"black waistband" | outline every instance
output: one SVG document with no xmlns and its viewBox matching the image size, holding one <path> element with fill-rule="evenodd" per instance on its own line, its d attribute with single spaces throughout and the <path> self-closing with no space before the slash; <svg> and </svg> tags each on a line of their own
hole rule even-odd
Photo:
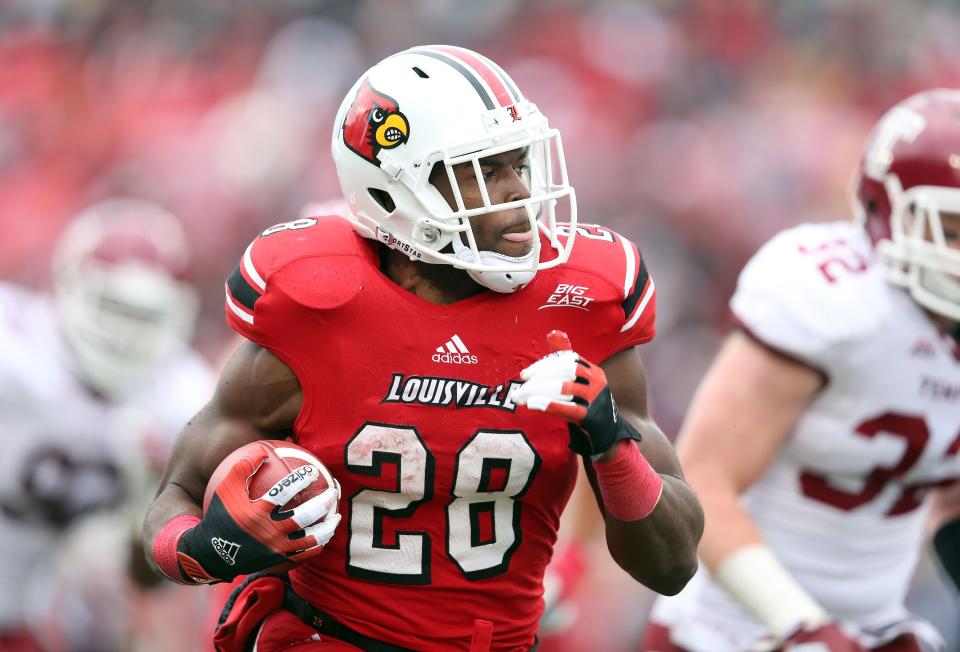
<svg viewBox="0 0 960 652">
<path fill-rule="evenodd" d="M 355 646 L 367 652 L 416 652 L 415 650 L 387 643 L 361 634 L 343 624 L 312 606 L 309 602 L 293 591 L 288 585 L 282 606 L 282 608 L 295 614 L 304 622 L 315 629 L 321 634 L 325 634 Z M 539 642 L 538 637 L 528 652 L 536 652 Z"/>
<path fill-rule="evenodd" d="M 415 652 L 414 650 L 390 644 L 361 634 L 344 625 L 328 615 L 314 608 L 309 602 L 298 595 L 288 585 L 282 607 L 298 616 L 301 620 L 321 633 L 343 641 L 360 648 L 366 652 Z"/>
</svg>

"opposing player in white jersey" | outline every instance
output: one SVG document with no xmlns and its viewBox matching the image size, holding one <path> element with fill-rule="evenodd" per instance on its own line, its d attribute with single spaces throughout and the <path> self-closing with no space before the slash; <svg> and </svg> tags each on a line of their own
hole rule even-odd
<svg viewBox="0 0 960 652">
<path fill-rule="evenodd" d="M 179 278 L 186 262 L 186 239 L 176 219 L 155 205 L 141 201 L 116 199 L 95 204 L 71 223 L 58 243 L 54 259 L 54 291 L 50 296 L 0 282 L 0 428 L 4 432 L 0 469 L 0 650 L 37 650 L 24 610 L 31 582 L 54 565 L 58 544 L 69 527 L 93 511 L 137 500 L 150 481 L 148 467 L 162 468 L 170 442 L 182 421 L 194 413 L 213 382 L 207 364 L 187 346 L 198 307 L 194 290 Z M 118 534 L 129 537 L 141 524 L 129 522 Z M 65 614 L 61 613 L 57 624 L 67 626 Z"/>
<path fill-rule="evenodd" d="M 801 225 L 775 236 L 744 268 L 730 305 L 741 328 L 727 339 L 696 394 L 677 446 L 686 474 L 704 503 L 707 529 L 698 551 L 706 566 L 679 596 L 657 601 L 643 649 L 662 652 L 743 652 L 747 650 L 906 651 L 943 649 L 938 634 L 907 612 L 903 602 L 922 544 L 929 500 L 937 501 L 936 547 L 954 583 L 958 583 L 960 494 L 953 483 L 960 473 L 960 91 L 930 91 L 909 98 L 885 114 L 871 134 L 854 185 L 857 222 Z"/>
</svg>

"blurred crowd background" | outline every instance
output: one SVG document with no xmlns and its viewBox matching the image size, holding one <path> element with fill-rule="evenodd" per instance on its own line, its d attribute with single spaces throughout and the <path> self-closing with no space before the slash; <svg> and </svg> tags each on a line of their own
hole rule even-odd
<svg viewBox="0 0 960 652">
<path fill-rule="evenodd" d="M 204 297 L 196 347 L 215 362 L 231 337 L 223 318 L 223 283 L 248 242 L 265 226 L 296 218 L 305 204 L 335 198 L 339 191 L 329 151 L 332 118 L 344 92 L 363 70 L 384 56 L 418 43 L 451 43 L 478 50 L 500 63 L 561 131 L 583 221 L 610 225 L 639 243 L 658 286 L 658 339 L 644 349 L 656 417 L 666 432 L 675 433 L 694 387 L 729 322 L 726 304 L 741 265 L 764 240 L 788 224 L 847 218 L 846 188 L 867 131 L 884 109 L 914 91 L 933 86 L 956 86 L 960 73 L 960 6 L 954 1 L 804 0 L 684 0 L 652 2 L 565 0 L 419 0 L 367 1 L 279 0 L 5 0 L 0 9 L 0 278 L 40 289 L 48 284 L 51 245 L 69 219 L 95 200 L 118 195 L 151 199 L 183 219 L 193 244 L 191 276 Z M 648 597 L 603 558 L 583 585 L 582 623 L 567 636 L 568 649 L 628 650 L 642 630 Z M 913 600 L 957 642 L 956 604 L 924 567 Z M 600 632 L 592 615 L 617 623 Z"/>
</svg>

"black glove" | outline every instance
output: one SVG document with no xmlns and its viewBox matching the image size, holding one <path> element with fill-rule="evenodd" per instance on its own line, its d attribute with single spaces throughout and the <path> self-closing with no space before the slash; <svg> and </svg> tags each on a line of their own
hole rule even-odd
<svg viewBox="0 0 960 652">
<path fill-rule="evenodd" d="M 219 484 L 200 523 L 185 532 L 177 544 L 177 559 L 184 574 L 195 582 L 209 582 L 228 580 L 290 561 L 301 561 L 319 552 L 332 536 L 341 517 L 335 510 L 339 495 L 339 485 L 335 484 L 317 496 L 292 509 L 281 508 L 310 483 L 296 483 L 285 487 L 273 497 L 268 494 L 255 498 L 248 495 L 247 480 L 259 465 L 248 459 L 241 459 Z"/>
</svg>

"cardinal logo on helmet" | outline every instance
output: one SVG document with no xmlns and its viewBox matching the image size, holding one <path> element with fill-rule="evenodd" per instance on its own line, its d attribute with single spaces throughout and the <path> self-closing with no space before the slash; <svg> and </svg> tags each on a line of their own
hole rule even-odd
<svg viewBox="0 0 960 652">
<path fill-rule="evenodd" d="M 409 124 L 406 118 L 400 111 L 396 100 L 374 89 L 367 78 L 362 83 L 347 113 L 342 130 L 344 142 L 348 148 L 375 165 L 380 166 L 379 154 L 381 150 L 394 148 L 406 142 L 409 136 Z"/>
</svg>

